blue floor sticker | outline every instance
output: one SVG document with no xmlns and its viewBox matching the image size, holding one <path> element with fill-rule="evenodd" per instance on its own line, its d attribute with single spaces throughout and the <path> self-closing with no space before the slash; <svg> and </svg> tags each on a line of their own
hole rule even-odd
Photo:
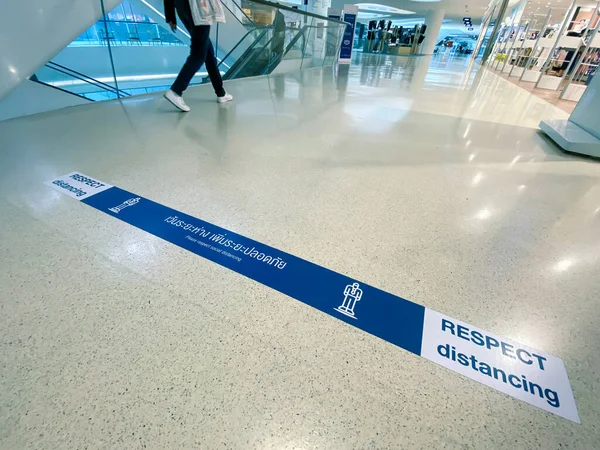
<svg viewBox="0 0 600 450">
<path fill-rule="evenodd" d="M 109 215 L 276 290 L 375 336 L 523 401 L 580 424 L 575 402 L 564 364 L 559 358 L 495 335 L 359 281 L 269 246 L 77 172 L 73 172 L 45 183 L 51 187 Z"/>
</svg>

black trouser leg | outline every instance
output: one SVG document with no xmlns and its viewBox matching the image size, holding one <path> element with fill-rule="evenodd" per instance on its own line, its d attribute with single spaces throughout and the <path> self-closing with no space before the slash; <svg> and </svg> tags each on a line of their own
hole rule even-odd
<svg viewBox="0 0 600 450">
<path fill-rule="evenodd" d="M 221 75 L 217 66 L 217 61 L 215 55 L 213 46 L 211 41 L 209 39 L 208 47 L 205 64 L 210 79 L 214 89 L 217 97 L 221 97 L 225 96 L 226 92 L 223 87 L 223 81 Z"/>
<path fill-rule="evenodd" d="M 212 48 L 209 37 L 210 31 L 210 26 L 206 25 L 204 26 L 195 26 L 189 30 L 191 35 L 191 45 L 190 54 L 177 77 L 171 88 L 177 95 L 181 95 L 187 88 L 192 79 L 205 62 L 207 55 L 209 46 Z"/>
</svg>

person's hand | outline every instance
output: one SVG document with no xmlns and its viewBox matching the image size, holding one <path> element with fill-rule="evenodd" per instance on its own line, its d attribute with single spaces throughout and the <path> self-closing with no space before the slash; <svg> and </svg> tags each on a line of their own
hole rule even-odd
<svg viewBox="0 0 600 450">
<path fill-rule="evenodd" d="M 176 23 L 174 22 L 168 22 L 169 25 L 172 31 L 176 31 L 177 27 Z"/>
</svg>

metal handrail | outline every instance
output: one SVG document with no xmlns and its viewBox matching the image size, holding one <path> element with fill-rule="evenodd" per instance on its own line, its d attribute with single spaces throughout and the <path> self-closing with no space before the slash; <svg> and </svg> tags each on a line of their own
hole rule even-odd
<svg viewBox="0 0 600 450">
<path fill-rule="evenodd" d="M 52 61 L 49 61 L 45 66 L 51 69 L 80 80 L 93 85 L 122 96 L 129 96 L 131 95 L 105 83 L 83 74 L 76 71 L 67 67 L 63 66 Z"/>
<path fill-rule="evenodd" d="M 231 0 L 242 13 L 247 20 L 253 25 L 257 27 L 256 23 L 249 17 L 241 7 L 241 6 L 236 3 L 235 0 Z M 222 1 L 221 2 L 222 6 L 226 9 L 237 19 L 240 24 L 244 25 L 237 17 L 229 7 Z"/>
<path fill-rule="evenodd" d="M 88 84 L 95 86 L 104 90 L 117 94 L 116 88 L 108 88 L 104 86 L 102 82 L 94 82 L 90 81 L 85 78 L 75 75 L 65 70 L 59 69 L 46 64 L 45 67 L 60 73 L 64 74 Z"/>
<path fill-rule="evenodd" d="M 41 81 L 36 77 L 30 77 L 29 80 L 36 83 L 40 84 L 65 93 L 76 96 L 83 99 L 87 100 L 91 102 L 94 102 L 95 100 L 89 98 L 77 93 L 66 90 L 48 83 Z"/>
<path fill-rule="evenodd" d="M 271 2 L 266 0 L 249 0 L 253 3 L 256 3 L 276 8 L 287 11 L 309 16 L 339 24 L 347 25 L 345 22 L 335 19 L 330 18 L 313 13 L 297 9 L 276 3 Z"/>
</svg>

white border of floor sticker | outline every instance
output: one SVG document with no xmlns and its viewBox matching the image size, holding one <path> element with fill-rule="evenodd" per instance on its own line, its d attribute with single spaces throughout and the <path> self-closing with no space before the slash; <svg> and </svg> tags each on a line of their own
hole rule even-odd
<svg viewBox="0 0 600 450">
<path fill-rule="evenodd" d="M 78 200 L 82 200 L 111 188 L 113 186 L 102 182 L 91 177 L 84 175 L 79 172 L 72 172 L 68 174 L 46 182 L 44 184 L 60 192 Z"/>
<path fill-rule="evenodd" d="M 421 356 L 488 386 L 535 406 L 573 421 L 580 423 L 579 417 L 566 370 L 562 360 L 554 356 L 541 352 L 426 308 L 424 323 Z"/>
<path fill-rule="evenodd" d="M 152 201 L 136 194 L 76 172 L 44 183 L 51 187 L 117 219 L 293 298 L 372 335 L 522 401 L 577 423 L 580 421 L 565 366 L 559 358 L 517 343 L 431 310 L 413 302 L 239 234 Z"/>
</svg>

